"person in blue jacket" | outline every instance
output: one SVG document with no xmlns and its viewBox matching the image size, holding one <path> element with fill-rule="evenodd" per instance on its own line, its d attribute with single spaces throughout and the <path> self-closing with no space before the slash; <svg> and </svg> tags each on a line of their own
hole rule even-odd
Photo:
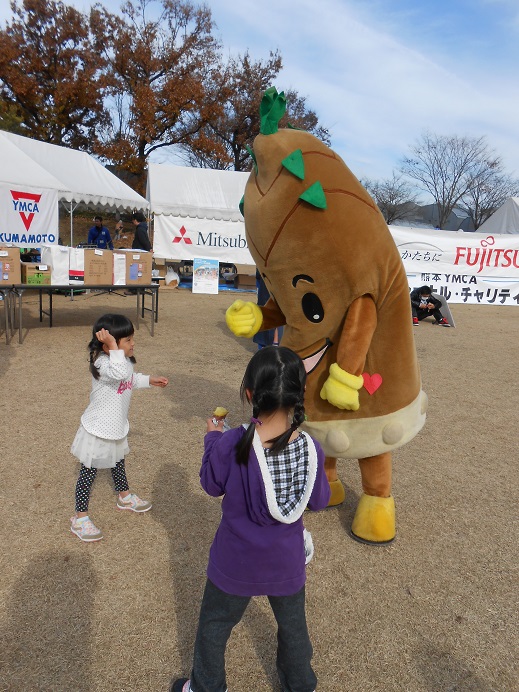
<svg viewBox="0 0 519 692">
<path fill-rule="evenodd" d="M 89 245 L 96 245 L 100 249 L 107 249 L 113 250 L 114 248 L 112 240 L 108 229 L 104 226 L 102 217 L 96 216 L 94 220 L 95 221 L 95 225 L 89 229 L 87 241 Z"/>
<path fill-rule="evenodd" d="M 267 596 L 277 622 L 277 670 L 283 692 L 313 692 L 318 681 L 311 665 L 312 649 L 305 613 L 306 563 L 313 553 L 303 523 L 304 509 L 319 510 L 327 506 L 331 492 L 324 468 L 324 453 L 318 442 L 299 429 L 305 418 L 304 397 L 306 374 L 301 358 L 288 348 L 268 346 L 256 352 L 246 369 L 241 388 L 241 397 L 252 405 L 251 423 L 224 432 L 224 420 L 208 419 L 200 477 L 202 487 L 211 497 L 223 496 L 221 520 L 210 550 L 205 591 L 202 602 L 190 677 L 173 680 L 169 692 L 225 692 L 227 688 L 225 669 L 225 649 L 233 627 L 240 621 L 251 598 L 260 595 Z"/>
</svg>

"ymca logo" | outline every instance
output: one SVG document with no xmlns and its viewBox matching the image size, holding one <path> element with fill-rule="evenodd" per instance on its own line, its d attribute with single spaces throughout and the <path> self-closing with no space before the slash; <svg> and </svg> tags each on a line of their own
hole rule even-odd
<svg viewBox="0 0 519 692">
<path fill-rule="evenodd" d="M 19 213 L 26 230 L 29 231 L 32 222 L 36 213 L 39 213 L 39 209 L 38 204 L 41 198 L 41 194 L 37 194 L 31 193 L 10 190 L 13 202 L 14 211 Z"/>
<path fill-rule="evenodd" d="M 183 225 L 179 230 L 180 234 L 180 237 L 176 236 L 173 240 L 173 244 L 178 243 L 180 243 L 183 239 L 186 244 L 192 244 L 192 240 L 188 237 L 184 237 L 187 231 Z"/>
</svg>

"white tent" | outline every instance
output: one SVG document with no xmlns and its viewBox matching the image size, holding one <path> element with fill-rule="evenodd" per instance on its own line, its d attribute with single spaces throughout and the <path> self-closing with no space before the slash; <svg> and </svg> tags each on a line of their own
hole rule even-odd
<svg viewBox="0 0 519 692">
<path fill-rule="evenodd" d="M 519 234 L 519 197 L 510 197 L 505 201 L 503 205 L 492 214 L 478 229 L 478 233 L 512 234 Z"/>
<path fill-rule="evenodd" d="M 15 141 L 12 141 L 7 133 L 0 131 L 0 148 L 3 164 L 0 168 L 0 182 L 9 185 L 23 186 L 28 184 L 33 187 L 57 190 L 60 196 L 65 193 L 69 193 L 69 187 L 51 174 L 49 170 L 43 167 L 16 145 Z M 25 139 L 19 137 L 16 139 Z"/>
<path fill-rule="evenodd" d="M 57 242 L 59 234 L 58 198 L 69 191 L 67 187 L 47 170 L 34 161 L 8 138 L 3 136 L 6 133 L 0 132 L 0 149 L 3 164 L 0 170 L 0 245 L 33 246 Z"/>
<path fill-rule="evenodd" d="M 136 192 L 104 167 L 89 154 L 72 149 L 47 143 L 5 132 L 0 132 L 0 150 L 1 158 L 5 163 L 0 178 L 4 183 L 28 186 L 32 188 L 47 187 L 58 191 L 58 198 L 63 204 L 71 216 L 71 244 L 73 237 L 72 214 L 77 205 L 82 204 L 90 208 L 106 211 L 145 210 L 149 206 L 147 200 Z M 16 166 L 11 165 L 11 161 L 16 161 Z"/>
<path fill-rule="evenodd" d="M 145 209 L 149 206 L 145 199 L 104 167 L 89 154 L 72 149 L 47 143 L 5 132 L 0 132 L 0 147 L 4 147 L 5 140 L 9 141 L 58 180 L 61 181 L 63 192 L 60 196 L 60 200 L 69 202 L 82 203 L 91 207 L 114 211 L 119 210 Z M 24 181 L 33 184 L 30 180 Z"/>
<path fill-rule="evenodd" d="M 249 173 L 234 172 L 158 164 L 150 164 L 148 170 L 147 195 L 154 218 L 153 250 L 156 256 L 168 259 L 180 259 L 211 258 L 226 262 L 255 265 L 246 244 L 243 218 L 239 208 Z"/>
</svg>

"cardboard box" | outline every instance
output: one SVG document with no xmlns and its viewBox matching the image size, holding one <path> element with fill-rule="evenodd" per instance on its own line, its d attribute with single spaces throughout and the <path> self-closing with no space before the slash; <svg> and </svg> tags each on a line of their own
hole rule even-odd
<svg viewBox="0 0 519 692">
<path fill-rule="evenodd" d="M 153 268 L 159 272 L 155 276 L 161 277 L 165 277 L 167 272 L 167 268 L 166 259 L 162 258 L 154 258 L 153 263 Z"/>
<path fill-rule="evenodd" d="M 153 256 L 151 252 L 131 250 L 116 250 L 113 254 L 113 281 L 114 285 L 150 285 L 152 282 L 152 274 Z"/>
<path fill-rule="evenodd" d="M 29 285 L 51 285 L 51 269 L 47 264 L 21 263 L 21 283 Z"/>
<path fill-rule="evenodd" d="M 73 285 L 112 285 L 113 277 L 113 251 L 104 249 L 93 249 L 71 248 L 70 253 L 69 276 L 69 283 Z"/>
<path fill-rule="evenodd" d="M 113 281 L 113 251 L 104 249 L 85 249 L 85 284 L 98 285 L 112 285 Z"/>
<path fill-rule="evenodd" d="M 165 281 L 160 281 L 159 284 L 160 290 L 167 290 L 171 289 L 178 288 L 178 280 L 173 280 L 168 284 L 166 284 Z"/>
<path fill-rule="evenodd" d="M 249 288 L 252 290 L 256 290 L 256 279 L 255 275 L 240 274 L 236 274 L 234 278 L 234 288 Z"/>
<path fill-rule="evenodd" d="M 4 285 L 21 284 L 21 272 L 20 249 L 19 247 L 0 247 L 0 285 Z"/>
</svg>

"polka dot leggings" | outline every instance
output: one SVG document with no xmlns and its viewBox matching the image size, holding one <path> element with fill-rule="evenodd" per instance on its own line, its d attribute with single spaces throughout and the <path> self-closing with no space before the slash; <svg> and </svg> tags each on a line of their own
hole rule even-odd
<svg viewBox="0 0 519 692">
<path fill-rule="evenodd" d="M 97 473 L 97 468 L 88 468 L 81 464 L 79 477 L 76 485 L 75 502 L 75 508 L 76 512 L 84 512 L 88 511 L 89 500 L 91 489 Z M 129 486 L 127 480 L 125 469 L 125 460 L 121 459 L 111 471 L 116 491 L 120 492 L 129 491 Z"/>
</svg>

